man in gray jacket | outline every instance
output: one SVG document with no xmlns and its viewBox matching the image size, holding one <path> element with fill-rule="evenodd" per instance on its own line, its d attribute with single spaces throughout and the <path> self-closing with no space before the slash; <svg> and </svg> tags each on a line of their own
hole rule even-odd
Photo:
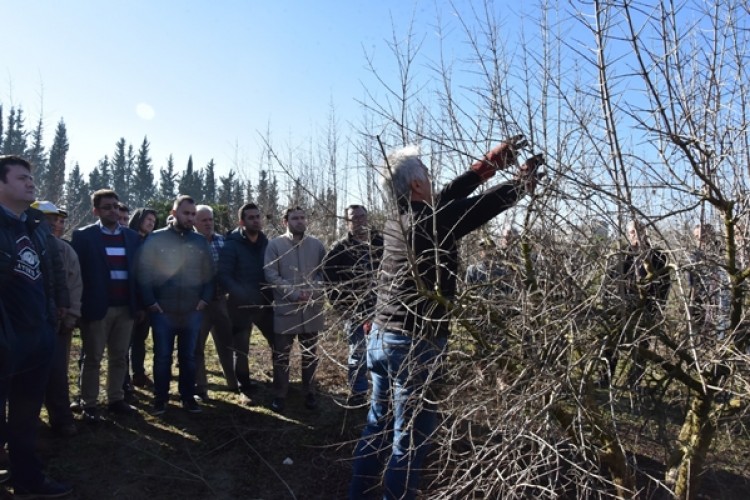
<svg viewBox="0 0 750 500">
<path fill-rule="evenodd" d="M 175 219 L 165 228 L 154 232 L 143 245 L 138 264 L 137 273 L 139 288 L 143 302 L 150 314 L 154 346 L 154 404 L 152 415 L 158 416 L 165 413 L 167 406 L 174 340 L 178 339 L 179 379 L 178 385 L 183 408 L 191 413 L 200 413 L 201 409 L 194 398 L 196 367 L 195 352 L 204 310 L 213 297 L 213 268 L 209 248 L 205 238 L 192 230 L 196 214 L 196 205 L 191 197 L 182 194 L 175 202 L 171 213 Z"/>
<path fill-rule="evenodd" d="M 289 357 L 294 338 L 298 337 L 302 354 L 302 382 L 305 395 L 305 406 L 310 410 L 318 407 L 313 385 L 318 359 L 316 352 L 318 333 L 324 326 L 323 305 L 324 293 L 322 285 L 323 279 L 321 266 L 326 252 L 321 241 L 305 234 L 307 223 L 305 210 L 298 206 L 287 210 L 282 219 L 287 231 L 269 242 L 265 255 L 265 279 L 273 289 L 274 305 L 274 351 L 273 355 L 274 389 L 275 396 L 271 406 L 274 411 L 284 411 L 289 382 Z"/>
</svg>

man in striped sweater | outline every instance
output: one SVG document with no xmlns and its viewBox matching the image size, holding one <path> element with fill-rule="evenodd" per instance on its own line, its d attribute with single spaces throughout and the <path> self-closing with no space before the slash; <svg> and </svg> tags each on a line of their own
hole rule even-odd
<svg viewBox="0 0 750 500">
<path fill-rule="evenodd" d="M 128 415 L 136 409 L 125 402 L 122 384 L 127 369 L 126 359 L 133 323 L 137 308 L 134 266 L 136 251 L 140 243 L 140 238 L 136 232 L 119 224 L 119 197 L 113 190 L 102 189 L 92 193 L 93 214 L 99 218 L 98 222 L 77 230 L 73 233 L 72 244 L 80 260 L 83 285 L 81 316 L 81 331 L 83 352 L 84 356 L 80 384 L 84 420 L 93 423 L 101 419 L 97 411 L 100 369 L 105 347 L 108 353 L 107 395 L 109 412 Z"/>
</svg>

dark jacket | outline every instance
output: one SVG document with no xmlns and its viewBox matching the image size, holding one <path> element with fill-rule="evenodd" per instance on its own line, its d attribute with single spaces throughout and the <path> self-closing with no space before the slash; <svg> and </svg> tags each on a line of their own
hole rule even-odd
<svg viewBox="0 0 750 500">
<path fill-rule="evenodd" d="M 49 319 L 53 322 L 57 316 L 57 307 L 70 308 L 70 301 L 62 261 L 52 234 L 43 213 L 30 207 L 26 212 L 27 217 L 26 226 L 33 243 L 41 257 L 42 273 L 44 277 L 45 289 Z M 15 267 L 17 257 L 16 244 L 12 227 L 13 222 L 1 207 L 0 209 L 0 286 L 5 286 L 5 282 L 9 279 L 11 270 Z"/>
<path fill-rule="evenodd" d="M 155 210 L 148 208 L 137 208 L 131 216 L 129 222 L 128 227 L 140 235 L 140 227 L 142 219 L 148 214 L 152 214 L 155 218 L 155 222 L 154 229 L 158 228 L 158 216 Z"/>
<path fill-rule="evenodd" d="M 459 260 L 457 246 L 458 240 L 510 207 L 524 194 L 523 185 L 513 182 L 497 185 L 476 196 L 468 197 L 481 183 L 480 175 L 469 170 L 446 185 L 436 198 L 435 210 L 425 202 L 411 202 L 409 206 L 399 206 L 399 217 L 386 222 L 384 230 L 384 250 L 380 273 L 375 322 L 385 330 L 416 336 L 447 336 L 449 332 L 449 316 L 450 302 L 455 294 Z"/>
<path fill-rule="evenodd" d="M 660 250 L 650 247 L 642 249 L 629 245 L 614 270 L 610 269 L 609 274 L 611 279 L 616 279 L 618 286 L 617 296 L 627 307 L 627 315 L 635 308 L 643 307 L 645 311 L 654 314 L 664 310 L 671 286 L 671 279 L 669 273 L 667 256 Z"/>
<path fill-rule="evenodd" d="M 350 232 L 346 237 L 335 243 L 324 258 L 323 269 L 324 276 L 328 285 L 328 297 L 333 305 L 339 312 L 358 315 L 362 321 L 369 319 L 374 310 L 376 299 L 377 273 L 383 253 L 383 236 L 373 231 L 369 242 L 363 242 L 355 239 Z"/>
<path fill-rule="evenodd" d="M 220 252 L 218 266 L 218 281 L 221 287 L 228 292 L 228 305 L 230 309 L 235 309 L 241 306 L 268 306 L 272 303 L 271 293 L 265 280 L 264 269 L 264 258 L 268 240 L 264 233 L 260 232 L 256 241 L 252 242 L 246 238 L 242 228 L 237 228 L 226 236 L 224 246 Z"/>
<path fill-rule="evenodd" d="M 213 269 L 212 260 L 206 239 L 194 231 L 181 231 L 172 224 L 155 232 L 144 242 L 138 259 L 137 276 L 138 284 L 143 303 L 147 307 L 157 303 L 166 314 L 184 314 L 194 311 L 200 300 L 209 303 L 213 297 Z"/>
<path fill-rule="evenodd" d="M 81 269 L 81 276 L 83 284 L 83 291 L 81 301 L 81 318 L 86 321 L 97 321 L 105 318 L 110 302 L 109 293 L 110 265 L 108 261 L 102 235 L 101 227 L 98 222 L 74 231 L 71 243 L 78 256 Z M 128 228 L 121 227 L 124 243 L 127 262 L 128 282 L 128 304 L 130 308 L 131 315 L 134 315 L 139 306 L 136 296 L 135 271 L 136 254 L 141 243 L 140 235 Z"/>
</svg>

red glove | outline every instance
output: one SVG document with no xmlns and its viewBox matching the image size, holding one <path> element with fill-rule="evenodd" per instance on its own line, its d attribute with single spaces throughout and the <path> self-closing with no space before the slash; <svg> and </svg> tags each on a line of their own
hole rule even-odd
<svg viewBox="0 0 750 500">
<path fill-rule="evenodd" d="M 500 144 L 485 154 L 483 159 L 476 162 L 470 168 L 477 173 L 484 182 L 495 175 L 496 171 L 505 169 L 509 165 L 515 163 L 518 153 L 518 149 L 525 147 L 527 142 L 522 135 L 517 135 Z"/>
</svg>

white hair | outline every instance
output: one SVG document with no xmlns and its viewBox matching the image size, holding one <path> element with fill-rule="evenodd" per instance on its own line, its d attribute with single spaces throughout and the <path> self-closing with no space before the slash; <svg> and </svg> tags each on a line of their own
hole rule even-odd
<svg viewBox="0 0 750 500">
<path fill-rule="evenodd" d="M 411 196 L 411 182 L 414 180 L 421 180 L 430 181 L 424 174 L 422 161 L 420 159 L 420 151 L 418 145 L 408 145 L 389 154 L 387 158 L 387 162 L 384 169 L 384 185 L 385 191 L 395 197 L 397 203 L 408 203 Z"/>
<path fill-rule="evenodd" d="M 208 205 L 202 204 L 196 206 L 196 213 L 203 211 L 207 211 L 213 216 L 214 211 L 212 207 Z"/>
</svg>

